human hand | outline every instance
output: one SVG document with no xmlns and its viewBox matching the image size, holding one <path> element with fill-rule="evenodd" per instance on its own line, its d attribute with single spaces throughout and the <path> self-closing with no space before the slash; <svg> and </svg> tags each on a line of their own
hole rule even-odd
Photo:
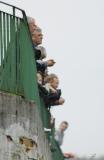
<svg viewBox="0 0 104 160">
<path fill-rule="evenodd" d="M 53 87 L 50 87 L 51 92 L 53 93 L 57 93 L 57 89 L 56 91 Z"/>
<path fill-rule="evenodd" d="M 53 66 L 56 62 L 52 59 L 51 59 L 47 61 L 48 66 Z"/>
<path fill-rule="evenodd" d="M 63 105 L 65 101 L 65 99 L 61 97 L 59 100 L 59 105 Z"/>
</svg>

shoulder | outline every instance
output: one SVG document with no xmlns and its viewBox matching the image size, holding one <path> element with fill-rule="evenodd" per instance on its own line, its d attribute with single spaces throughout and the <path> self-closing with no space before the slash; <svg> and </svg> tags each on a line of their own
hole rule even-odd
<svg viewBox="0 0 104 160">
<path fill-rule="evenodd" d="M 59 129 L 56 129 L 56 132 L 55 130 L 56 134 L 60 134 L 61 133 Z"/>
</svg>

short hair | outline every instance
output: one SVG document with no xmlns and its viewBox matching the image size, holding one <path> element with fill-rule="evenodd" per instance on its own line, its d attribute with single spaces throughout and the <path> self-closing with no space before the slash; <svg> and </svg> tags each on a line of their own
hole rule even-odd
<svg viewBox="0 0 104 160">
<path fill-rule="evenodd" d="M 41 28 L 37 26 L 33 32 L 32 35 L 36 32 L 42 32 L 42 29 Z"/>
<path fill-rule="evenodd" d="M 54 79 L 54 78 L 58 79 L 58 76 L 57 75 L 52 73 L 52 74 L 49 75 L 45 77 L 44 82 L 47 83 Z"/>
<path fill-rule="evenodd" d="M 35 22 L 35 19 L 31 17 L 27 17 L 28 24 L 29 23 Z"/>
<path fill-rule="evenodd" d="M 63 123 L 68 126 L 69 125 L 67 121 L 62 121 L 61 124 L 63 124 Z"/>
</svg>

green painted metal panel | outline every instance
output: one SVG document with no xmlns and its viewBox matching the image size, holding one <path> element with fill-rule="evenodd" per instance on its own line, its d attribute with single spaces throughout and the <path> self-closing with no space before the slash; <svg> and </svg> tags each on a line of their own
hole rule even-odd
<svg viewBox="0 0 104 160">
<path fill-rule="evenodd" d="M 40 112 L 43 124 L 43 127 L 46 128 L 50 128 L 50 120 L 51 116 L 49 111 L 45 106 L 44 102 L 42 98 L 40 98 Z"/>
<path fill-rule="evenodd" d="M 34 57 L 34 53 L 30 33 L 28 27 L 26 16 L 24 11 L 21 10 L 22 14 L 22 18 L 18 17 L 15 16 L 15 9 L 16 9 L 13 5 L 13 15 L 11 15 L 2 11 L 0 11 L 0 59 L 0 90 L 17 94 L 25 97 L 26 99 L 35 101 L 39 106 L 39 98 L 37 82 L 36 75 L 36 66 Z"/>
<path fill-rule="evenodd" d="M 53 151 L 52 157 L 53 155 L 53 160 L 64 160 L 64 157 L 62 152 L 59 146 L 55 140 L 54 139 L 53 143 L 55 150 L 56 151 Z"/>
</svg>

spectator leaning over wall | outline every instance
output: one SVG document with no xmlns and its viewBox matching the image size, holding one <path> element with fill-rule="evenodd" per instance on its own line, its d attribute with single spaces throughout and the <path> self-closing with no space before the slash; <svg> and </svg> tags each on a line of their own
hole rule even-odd
<svg viewBox="0 0 104 160">
<path fill-rule="evenodd" d="M 64 98 L 61 97 L 61 89 L 58 89 L 59 81 L 58 77 L 56 76 L 58 75 L 52 74 L 48 75 L 45 79 L 45 85 L 44 86 L 48 93 L 47 98 L 46 100 L 45 100 L 48 106 L 52 106 L 65 104 L 63 103 L 65 102 Z"/>
<path fill-rule="evenodd" d="M 58 130 L 56 130 L 55 134 L 55 138 L 56 140 L 60 147 L 63 143 L 64 133 L 68 127 L 69 126 L 68 122 L 64 121 L 62 121 L 60 125 Z"/>
</svg>

